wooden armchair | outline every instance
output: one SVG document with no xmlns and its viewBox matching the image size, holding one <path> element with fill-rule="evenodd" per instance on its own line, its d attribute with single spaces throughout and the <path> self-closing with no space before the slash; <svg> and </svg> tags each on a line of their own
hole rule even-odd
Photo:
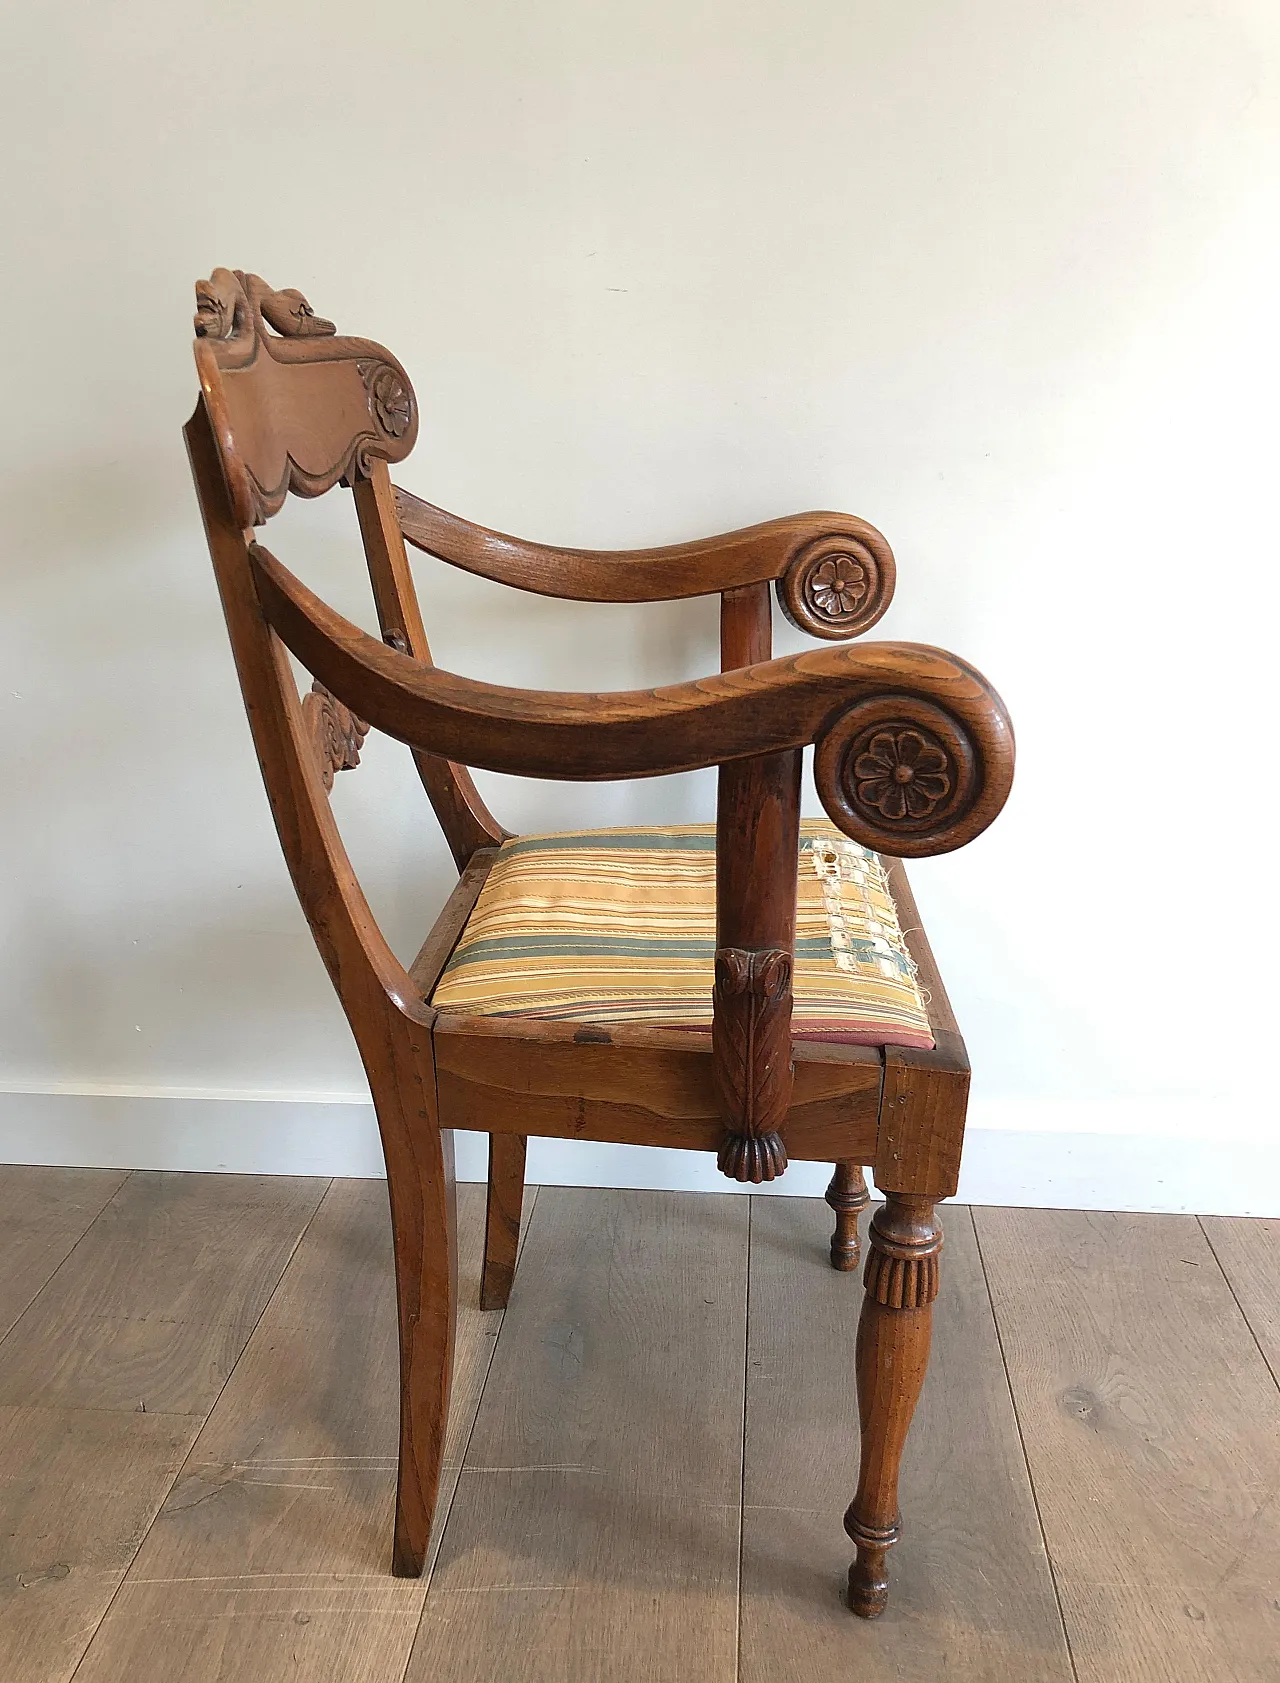
<svg viewBox="0 0 1280 1683">
<path fill-rule="evenodd" d="M 610 554 L 536 546 L 474 526 L 392 488 L 387 468 L 412 450 L 419 417 L 404 368 L 376 343 L 338 336 L 297 291 L 275 292 L 253 275 L 221 269 L 197 286 L 196 359 L 202 393 L 184 433 L 254 739 L 288 867 L 367 1069 L 385 1154 L 394 1237 L 401 1363 L 401 1425 L 393 1571 L 422 1571 L 436 1497 L 451 1377 L 456 1274 L 451 1128 L 482 1129 L 491 1143 L 482 1302 L 503 1305 L 513 1280 L 528 1135 L 707 1149 L 729 1177 L 754 1184 L 783 1174 L 789 1158 L 833 1162 L 834 1266 L 855 1267 L 867 1164 L 886 1200 L 872 1217 L 858 1345 L 861 1473 L 844 1525 L 856 1547 L 849 1606 L 870 1618 L 887 1602 L 886 1552 L 899 1536 L 898 1465 L 926 1366 L 942 1236 L 934 1204 L 956 1191 L 968 1085 L 967 1058 L 898 861 L 960 847 L 993 821 L 1011 786 L 1014 738 L 1001 699 L 970 665 L 933 647 L 896 643 L 833 646 L 871 627 L 888 606 L 896 576 L 890 547 L 874 528 L 850 516 L 812 512 L 681 547 Z M 473 682 L 432 665 L 404 542 L 479 575 L 544 595 L 616 603 L 721 594 L 721 673 L 667 688 L 607 694 L 533 692 Z M 350 866 L 326 797 L 336 771 L 354 766 L 370 726 L 407 743 L 460 870 L 460 880 L 408 971 L 384 941 Z M 467 766 L 552 779 L 617 779 L 719 767 L 715 830 L 514 839 L 488 813 Z M 328 607 L 253 536 L 292 492 L 315 497 L 342 483 L 353 493 L 381 634 L 373 638 Z M 771 660 L 770 584 L 792 622 L 834 645 Z M 799 820 L 802 749 L 809 743 L 827 826 Z M 563 887 L 567 923 L 551 928 L 524 922 Z M 627 969 L 636 926 L 662 971 Z M 671 888 L 670 928 L 660 929 L 650 900 Z M 316 680 L 300 698 L 289 652 Z"/>
</svg>

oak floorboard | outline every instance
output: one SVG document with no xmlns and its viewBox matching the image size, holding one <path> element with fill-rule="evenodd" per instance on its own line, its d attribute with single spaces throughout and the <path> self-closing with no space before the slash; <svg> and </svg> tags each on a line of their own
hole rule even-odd
<svg viewBox="0 0 1280 1683">
<path fill-rule="evenodd" d="M 256 1683 L 286 1677 L 305 1683 L 400 1683 L 432 1568 L 419 1580 L 395 1579 L 390 1572 L 397 1434 L 398 1379 L 394 1280 L 386 1186 L 382 1181 L 338 1181 L 330 1189 L 86 1655 L 75 1683 Z M 438 1543 L 503 1315 L 478 1309 L 484 1188 L 459 1186 L 460 1302 L 453 1396 L 433 1549 Z M 536 1211 L 536 1188 L 526 1201 Z"/>
<path fill-rule="evenodd" d="M 987 1208 L 976 1212 L 978 1231 L 1048 1546 L 1080 1683 L 1276 1683 L 1280 1645 L 1280 1395 L 1195 1218 Z"/>
<path fill-rule="evenodd" d="M 134 1172 L 5 1339 L 0 1358 L 0 1405 L 106 1409 L 192 1415 L 203 1421 L 228 1376 L 328 1184 L 324 1179 Z"/>
<path fill-rule="evenodd" d="M 1280 1220 L 1248 1217 L 1205 1217 L 1200 1221 L 1219 1263 L 1278 1384 L 1280 1380 Z"/>
<path fill-rule="evenodd" d="M 0 1165 L 0 1340 L 7 1333 L 128 1177 L 127 1170 L 88 1170 L 20 1165 Z"/>
<path fill-rule="evenodd" d="M 890 1602 L 881 1618 L 867 1623 L 851 1615 L 842 1597 L 853 1549 L 842 1529 L 842 1514 L 856 1486 L 859 1432 L 855 1379 L 855 1333 L 863 1295 L 859 1275 L 836 1273 L 827 1262 L 831 1217 L 824 1201 L 763 1196 L 753 1201 L 742 1564 L 741 1679 L 746 1683 L 855 1676 L 863 1683 L 944 1676 L 954 1683 L 1071 1683 L 1072 1673 L 969 1211 L 964 1206 L 941 1206 L 945 1238 L 929 1374 L 906 1447 L 901 1487 L 904 1538 L 889 1556 Z"/>
<path fill-rule="evenodd" d="M 185 1457 L 199 1424 L 193 1417 L 83 1409 L 53 1409 L 0 1407 L 0 1677 L 7 1683 L 67 1683 Z"/>
<path fill-rule="evenodd" d="M 207 1409 L 248 1336 L 254 1315 L 274 1287 L 325 1183 L 176 1175 L 130 1176 L 0 1346 L 0 1676 L 7 1683 L 67 1683 L 190 1448 Z M 143 1344 L 128 1333 L 139 1324 L 156 1332 L 149 1365 L 138 1365 Z M 185 1359 L 197 1366 L 202 1389 L 178 1380 Z M 231 1320 L 214 1318 L 213 1269 L 222 1306 L 235 1306 Z M 138 1406 L 155 1393 L 180 1405 L 175 1411 Z M 166 1282 L 156 1268 L 157 1255 L 183 1276 Z M 226 1244 L 220 1236 L 220 1212 L 240 1243 Z M 195 1308 L 201 1318 L 177 1320 L 174 1313 Z M 214 1346 L 216 1358 L 202 1355 L 202 1342 Z M 178 1354 L 165 1357 L 167 1339 Z"/>
<path fill-rule="evenodd" d="M 498 1677 L 529 1683 L 730 1683 L 736 1674 L 736 1616 L 748 1209 L 745 1198 L 544 1187 L 540 1196 L 443 1540 L 405 1683 L 491 1683 Z"/>
</svg>

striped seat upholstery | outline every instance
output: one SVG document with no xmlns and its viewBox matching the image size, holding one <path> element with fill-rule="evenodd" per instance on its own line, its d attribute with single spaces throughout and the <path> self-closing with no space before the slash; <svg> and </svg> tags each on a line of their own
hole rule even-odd
<svg viewBox="0 0 1280 1683">
<path fill-rule="evenodd" d="M 715 834 L 712 825 L 549 834 L 505 842 L 432 998 L 440 1010 L 501 1017 L 710 1030 L 715 940 Z M 793 1035 L 802 1040 L 932 1048 L 928 1018 L 879 857 L 841 835 L 825 820 L 802 823 L 799 859 Z"/>
</svg>

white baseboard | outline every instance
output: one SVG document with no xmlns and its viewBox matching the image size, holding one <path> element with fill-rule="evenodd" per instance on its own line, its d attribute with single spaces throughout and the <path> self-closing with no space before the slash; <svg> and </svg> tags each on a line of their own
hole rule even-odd
<svg viewBox="0 0 1280 1683">
<path fill-rule="evenodd" d="M 1009 1106 L 990 1107 L 990 1127 L 976 1110 L 967 1133 L 960 1199 L 976 1203 L 1063 1208 L 1280 1216 L 1280 1140 L 1191 1133 L 1188 1107 L 1172 1102 L 1165 1131 L 1161 1131 L 1159 1106 L 1021 1106 L 1028 1126 L 1014 1127 Z M 371 1105 L 358 1100 L 146 1091 L 0 1091 L 0 1162 L 290 1175 L 380 1177 L 384 1169 Z M 527 1178 L 545 1184 L 735 1192 L 708 1154 L 582 1142 L 532 1140 Z M 770 1190 L 781 1194 L 819 1195 L 830 1176 L 825 1165 L 797 1163 Z M 483 1180 L 486 1143 L 482 1135 L 458 1134 L 456 1163 L 461 1180 Z M 1114 1124 L 1127 1116 L 1139 1125 L 1120 1132 Z"/>
</svg>

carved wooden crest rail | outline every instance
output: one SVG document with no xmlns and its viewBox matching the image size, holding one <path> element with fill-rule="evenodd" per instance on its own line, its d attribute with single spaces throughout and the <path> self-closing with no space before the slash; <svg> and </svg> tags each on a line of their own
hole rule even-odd
<svg viewBox="0 0 1280 1683">
<path fill-rule="evenodd" d="M 366 475 L 374 459 L 397 462 L 408 455 L 417 437 L 417 404 L 406 371 L 390 353 L 370 340 L 336 336 L 334 324 L 314 314 L 306 298 L 296 290 L 275 291 L 256 275 L 221 268 L 197 285 L 196 362 L 236 516 L 242 527 L 257 526 L 279 510 L 290 491 L 310 498 L 325 493 L 353 471 Z"/>
</svg>

